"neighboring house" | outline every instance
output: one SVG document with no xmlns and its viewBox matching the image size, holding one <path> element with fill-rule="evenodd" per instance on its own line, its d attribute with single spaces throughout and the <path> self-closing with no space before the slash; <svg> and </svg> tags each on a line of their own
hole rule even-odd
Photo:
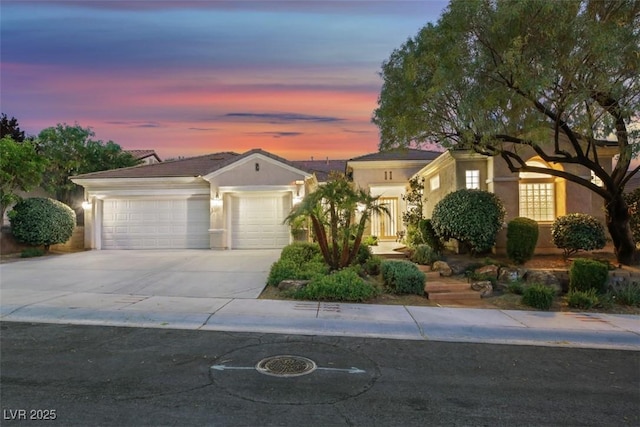
<svg viewBox="0 0 640 427">
<path fill-rule="evenodd" d="M 312 174 L 291 162 L 259 149 L 255 149 L 242 154 L 226 152 L 142 166 L 105 171 L 75 176 L 70 179 L 85 188 L 85 247 L 95 249 L 208 248 L 219 249 L 282 248 L 293 240 L 289 228 L 283 221 L 295 202 L 303 197 L 313 179 Z"/>
<path fill-rule="evenodd" d="M 448 193 L 464 188 L 486 190 L 494 193 L 503 201 L 506 211 L 505 223 L 516 217 L 527 217 L 538 221 L 540 233 L 536 253 L 555 253 L 559 251 L 551 241 L 551 225 L 557 217 L 575 212 L 591 214 L 604 223 L 603 199 L 589 189 L 572 182 L 546 174 L 532 173 L 514 174 L 509 170 L 505 161 L 498 157 L 489 157 L 468 151 L 453 150 L 442 153 L 439 157 L 418 171 L 414 176 L 424 180 L 424 194 L 426 200 L 423 205 L 425 218 L 431 218 L 434 206 Z M 530 148 L 528 153 L 522 148 L 519 153 L 529 164 L 549 168 L 559 169 L 590 179 L 591 171 L 579 165 L 546 164 Z M 600 147 L 599 152 L 600 163 L 610 170 L 615 149 Z M 506 250 L 506 228 L 499 233 L 496 245 L 496 252 L 503 254 Z"/>
<path fill-rule="evenodd" d="M 381 214 L 372 216 L 369 228 L 366 233 L 377 236 L 381 241 L 397 240 L 401 234 L 406 232 L 402 219 L 402 213 L 407 210 L 407 204 L 403 198 L 407 190 L 410 177 L 443 153 L 442 152 L 408 149 L 399 149 L 374 153 L 347 160 L 346 173 L 358 187 L 369 191 L 372 196 L 380 196 L 379 201 L 389 209 L 389 215 Z"/>
<path fill-rule="evenodd" d="M 345 173 L 347 160 L 315 160 L 311 159 L 312 160 L 296 161 L 291 162 L 302 169 L 312 173 L 316 176 L 316 178 L 319 183 L 326 182 L 329 176 L 332 172 Z"/>
<path fill-rule="evenodd" d="M 163 162 L 160 158 L 155 152 L 154 150 L 124 150 L 134 156 L 137 160 L 141 160 L 141 164 L 138 166 L 153 164 Z"/>
</svg>

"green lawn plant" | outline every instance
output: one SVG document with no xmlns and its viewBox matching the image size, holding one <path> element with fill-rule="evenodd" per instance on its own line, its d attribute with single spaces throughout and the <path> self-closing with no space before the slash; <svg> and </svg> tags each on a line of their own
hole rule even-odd
<svg viewBox="0 0 640 427">
<path fill-rule="evenodd" d="M 384 260 L 381 265 L 381 272 L 385 287 L 390 291 L 397 294 L 413 294 L 424 295 L 425 274 L 419 270 L 415 264 L 411 262 L 402 260 Z"/>
<path fill-rule="evenodd" d="M 595 289 L 591 288 L 591 289 L 585 291 L 573 290 L 568 293 L 566 297 L 567 303 L 569 307 L 580 309 L 590 309 L 598 305 L 599 301 L 598 295 Z"/>
<path fill-rule="evenodd" d="M 552 225 L 551 231 L 553 244 L 564 251 L 565 258 L 579 251 L 589 251 L 604 248 L 606 241 L 604 226 L 594 217 L 590 215 L 581 213 L 573 213 L 557 218 Z"/>
<path fill-rule="evenodd" d="M 542 284 L 534 284 L 525 288 L 522 299 L 522 303 L 531 307 L 542 310 L 548 310 L 551 308 L 555 294 L 555 290 Z"/>
<path fill-rule="evenodd" d="M 362 279 L 355 270 L 354 268 L 346 268 L 326 275 L 316 277 L 306 286 L 293 292 L 292 297 L 300 299 L 338 301 L 361 302 L 372 298 L 377 295 L 378 291 L 374 285 Z"/>
<path fill-rule="evenodd" d="M 437 252 L 430 246 L 426 244 L 417 245 L 411 257 L 411 261 L 418 264 L 425 265 L 432 265 L 436 261 L 441 260 L 441 255 Z"/>
</svg>

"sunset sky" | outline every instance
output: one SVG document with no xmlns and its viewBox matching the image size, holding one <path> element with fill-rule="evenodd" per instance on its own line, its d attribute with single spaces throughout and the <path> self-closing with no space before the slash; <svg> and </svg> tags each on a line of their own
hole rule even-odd
<svg viewBox="0 0 640 427">
<path fill-rule="evenodd" d="M 10 117 L 15 116 L 27 134 L 35 135 L 44 128 L 63 123 L 92 127 L 98 139 L 115 141 L 125 149 L 154 149 L 162 158 L 261 148 L 289 159 L 343 159 L 377 151 L 378 128 L 370 122 L 382 82 L 378 74 L 382 63 L 392 52 L 428 22 L 435 22 L 448 2 L 439 1 L 183 1 L 1 1 L 1 110 Z"/>
</svg>

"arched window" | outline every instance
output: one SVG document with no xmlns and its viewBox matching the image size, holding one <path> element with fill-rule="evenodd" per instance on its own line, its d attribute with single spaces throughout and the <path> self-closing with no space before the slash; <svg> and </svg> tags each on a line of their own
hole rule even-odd
<svg viewBox="0 0 640 427">
<path fill-rule="evenodd" d="M 554 177 L 548 174 L 529 172 L 521 172 L 519 175 L 519 216 L 524 217 L 543 222 L 548 221 L 554 221 L 556 217 L 555 194 L 555 188 Z M 532 160 L 525 163 L 529 166 L 545 168 L 550 168 L 546 164 L 538 160 Z"/>
</svg>

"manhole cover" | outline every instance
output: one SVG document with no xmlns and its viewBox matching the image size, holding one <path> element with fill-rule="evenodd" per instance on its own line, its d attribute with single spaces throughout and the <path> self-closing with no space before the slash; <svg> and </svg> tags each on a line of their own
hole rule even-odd
<svg viewBox="0 0 640 427">
<path fill-rule="evenodd" d="M 295 377 L 308 374 L 316 370 L 317 366 L 315 362 L 305 357 L 290 355 L 279 355 L 263 359 L 256 364 L 257 371 L 263 374 L 282 377 Z"/>
</svg>

